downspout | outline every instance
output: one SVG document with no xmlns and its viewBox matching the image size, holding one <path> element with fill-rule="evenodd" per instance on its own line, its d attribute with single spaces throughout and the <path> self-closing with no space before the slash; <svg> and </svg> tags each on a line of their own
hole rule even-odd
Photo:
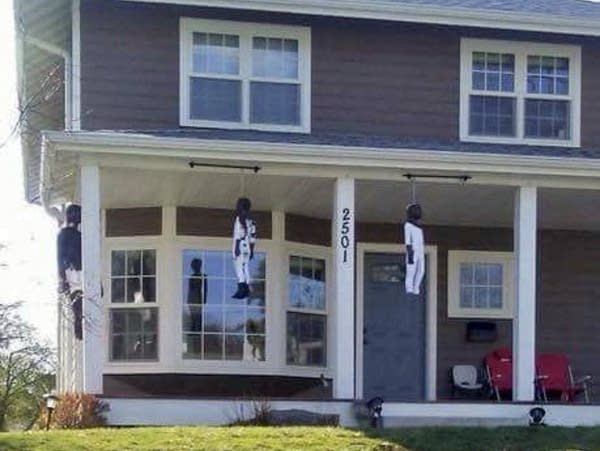
<svg viewBox="0 0 600 451">
<path fill-rule="evenodd" d="M 49 53 L 64 58 L 64 87 L 65 123 L 65 130 L 68 131 L 72 130 L 73 121 L 72 106 L 72 58 L 69 52 L 59 47 L 41 40 L 34 37 L 25 35 L 24 40 L 25 42 Z"/>
</svg>

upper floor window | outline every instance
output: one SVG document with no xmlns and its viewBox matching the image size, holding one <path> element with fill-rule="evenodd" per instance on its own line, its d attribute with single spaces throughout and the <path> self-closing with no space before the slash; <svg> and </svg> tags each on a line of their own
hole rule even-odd
<svg viewBox="0 0 600 451">
<path fill-rule="evenodd" d="M 310 28 L 185 18 L 181 20 L 180 125 L 189 126 L 229 128 L 249 128 L 263 130 L 310 132 Z"/>
<path fill-rule="evenodd" d="M 581 52 L 579 47 L 562 45 L 471 39 L 462 39 L 461 44 L 461 80 L 460 135 L 462 141 L 491 142 L 513 144 L 552 145 L 578 147 L 580 143 L 580 106 Z"/>
</svg>

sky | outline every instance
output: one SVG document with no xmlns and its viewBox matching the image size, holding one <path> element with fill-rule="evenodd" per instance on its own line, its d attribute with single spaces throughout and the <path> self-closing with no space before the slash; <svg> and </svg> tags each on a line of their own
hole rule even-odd
<svg viewBox="0 0 600 451">
<path fill-rule="evenodd" d="M 18 113 L 16 87 L 15 46 L 12 19 L 12 0 L 0 0 L 0 54 L 4 59 L 0 67 L 0 244 L 7 247 L 0 247 L 0 303 L 23 301 L 24 305 L 21 313 L 24 318 L 38 329 L 41 338 L 56 344 L 56 279 L 55 244 L 57 229 L 56 222 L 48 217 L 42 207 L 26 204 L 23 191 L 22 165 L 19 140 L 16 136 L 2 146 L 15 123 Z"/>
</svg>

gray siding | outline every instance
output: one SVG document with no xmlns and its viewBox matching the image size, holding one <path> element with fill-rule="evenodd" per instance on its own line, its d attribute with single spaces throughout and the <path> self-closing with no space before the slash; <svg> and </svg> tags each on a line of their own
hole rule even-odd
<svg viewBox="0 0 600 451">
<path fill-rule="evenodd" d="M 371 22 L 350 22 L 345 26 L 336 27 L 333 23 L 313 26 L 313 131 L 318 132 L 344 132 L 453 140 L 458 139 L 459 57 L 459 41 L 456 34 L 450 31 L 403 24 L 391 24 L 383 25 Z"/>
<path fill-rule="evenodd" d="M 84 129 L 121 129 L 154 130 L 179 128 L 179 17 L 196 17 L 309 25 L 312 31 L 312 129 L 314 133 L 353 133 L 454 142 L 458 141 L 459 69 L 459 44 L 461 35 L 468 36 L 581 43 L 583 47 L 582 145 L 600 146 L 600 44 L 597 40 L 572 38 L 530 33 L 506 32 L 396 23 L 338 19 L 163 5 L 132 4 L 113 0 L 83 0 L 82 5 L 82 119 Z"/>
<path fill-rule="evenodd" d="M 591 43 L 583 47 L 582 52 L 582 121 L 581 125 L 582 143 L 582 147 L 600 148 L 600 39 L 595 44 Z"/>
<path fill-rule="evenodd" d="M 157 235 L 162 235 L 162 207 L 150 207 L 148 208 L 131 208 L 109 209 L 105 212 L 106 230 L 106 237 L 148 236 Z"/>
<path fill-rule="evenodd" d="M 235 217 L 235 211 L 228 209 L 213 209 L 193 207 L 177 207 L 176 220 L 176 225 L 177 235 L 186 236 L 200 236 L 223 237 L 230 238 Z M 272 217 L 271 212 L 259 211 L 252 211 L 252 218 L 257 222 L 257 233 L 259 239 L 271 239 L 272 233 Z"/>
</svg>

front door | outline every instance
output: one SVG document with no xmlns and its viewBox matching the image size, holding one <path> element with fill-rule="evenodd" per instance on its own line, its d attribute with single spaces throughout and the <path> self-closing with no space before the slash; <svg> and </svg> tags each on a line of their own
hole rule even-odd
<svg viewBox="0 0 600 451">
<path fill-rule="evenodd" d="M 402 402 L 421 401 L 425 399 L 425 329 L 426 295 L 423 291 L 419 299 L 405 293 L 404 284 L 405 265 L 404 254 L 366 252 L 364 258 L 364 294 L 363 383 L 364 399 L 380 396 L 387 402 Z"/>
</svg>

